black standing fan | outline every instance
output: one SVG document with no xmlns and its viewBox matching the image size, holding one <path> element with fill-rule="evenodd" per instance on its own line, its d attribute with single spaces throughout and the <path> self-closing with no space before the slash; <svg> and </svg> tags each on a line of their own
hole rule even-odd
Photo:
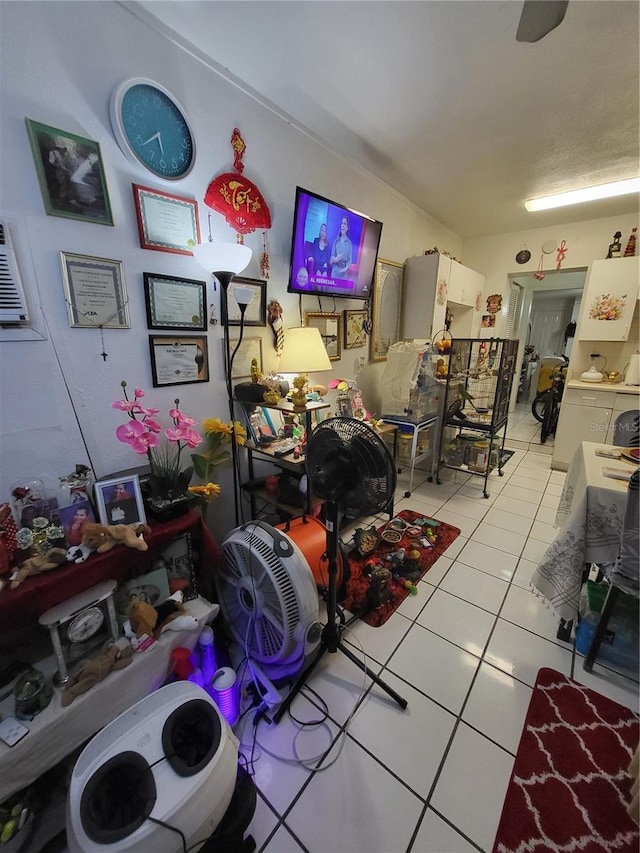
<svg viewBox="0 0 640 853">
<path fill-rule="evenodd" d="M 337 578 L 338 540 L 341 514 L 355 518 L 384 510 L 394 496 L 396 481 L 394 461 L 382 439 L 364 422 L 352 418 L 336 417 L 321 422 L 310 435 L 306 449 L 306 470 L 313 495 L 325 500 L 328 562 L 327 624 L 323 628 L 320 644 L 309 665 L 295 682 L 290 692 L 274 716 L 274 722 L 278 722 L 305 681 L 326 651 L 333 653 L 340 650 L 403 708 L 407 708 L 407 701 L 369 669 L 341 640 L 341 628 L 337 620 Z"/>
</svg>

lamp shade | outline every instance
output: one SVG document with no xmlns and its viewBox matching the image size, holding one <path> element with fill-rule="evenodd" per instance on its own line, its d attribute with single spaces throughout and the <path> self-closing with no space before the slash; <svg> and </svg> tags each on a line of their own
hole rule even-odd
<svg viewBox="0 0 640 853">
<path fill-rule="evenodd" d="M 284 349 L 277 367 L 279 373 L 304 373 L 330 371 L 333 369 L 319 330 L 315 327 L 299 327 L 287 329 L 285 334 Z"/>
<path fill-rule="evenodd" d="M 235 275 L 243 271 L 248 265 L 252 256 L 252 250 L 243 244 L 216 242 L 211 241 L 198 244 L 192 248 L 192 253 L 199 264 L 208 272 L 214 275 L 218 272 L 227 272 Z"/>
<path fill-rule="evenodd" d="M 241 305 L 247 306 L 252 300 L 256 292 L 251 287 L 236 283 L 232 283 L 232 294 L 238 305 L 243 306 Z"/>
</svg>

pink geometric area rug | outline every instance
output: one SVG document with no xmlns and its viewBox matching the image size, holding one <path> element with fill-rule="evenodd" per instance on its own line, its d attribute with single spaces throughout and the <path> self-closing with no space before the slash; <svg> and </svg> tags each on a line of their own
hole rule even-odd
<svg viewBox="0 0 640 853">
<path fill-rule="evenodd" d="M 539 672 L 527 714 L 492 853 L 595 853 L 599 851 L 615 851 L 619 853 L 638 853 L 640 837 L 638 828 L 627 813 L 631 784 L 627 771 L 640 737 L 640 724 L 633 712 L 551 669 L 543 668 Z"/>
</svg>

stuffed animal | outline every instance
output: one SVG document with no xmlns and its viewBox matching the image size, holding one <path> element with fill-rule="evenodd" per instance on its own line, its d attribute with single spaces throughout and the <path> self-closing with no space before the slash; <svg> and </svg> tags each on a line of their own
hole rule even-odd
<svg viewBox="0 0 640 853">
<path fill-rule="evenodd" d="M 82 545 L 99 553 L 103 553 L 113 548 L 116 544 L 121 543 L 129 547 L 142 551 L 148 550 L 148 546 L 142 537 L 150 532 L 150 528 L 146 525 L 141 523 L 116 525 L 104 525 L 99 523 L 89 522 L 84 526 L 82 541 Z"/>
<path fill-rule="evenodd" d="M 139 638 L 144 634 L 157 639 L 163 630 L 196 630 L 199 626 L 198 620 L 187 613 L 183 605 L 183 594 L 179 590 L 156 607 L 142 600 L 137 596 L 133 595 L 129 605 L 129 627 L 132 634 Z M 128 634 L 126 622 L 124 633 Z"/>
<path fill-rule="evenodd" d="M 107 674 L 114 670 L 123 669 L 131 663 L 133 650 L 128 640 L 122 638 L 115 643 L 107 642 L 103 650 L 101 657 L 84 661 L 76 672 L 71 675 L 61 698 L 61 705 L 65 707 L 72 703 L 77 696 L 86 692 L 97 683 L 105 678 Z"/>
<path fill-rule="evenodd" d="M 78 546 L 71 546 L 66 553 L 66 561 L 78 564 L 83 562 L 93 553 L 93 549 L 81 544 Z"/>
<path fill-rule="evenodd" d="M 13 572 L 10 577 L 10 588 L 15 589 L 27 578 L 55 568 L 66 562 L 66 551 L 61 548 L 52 548 L 46 554 L 30 557 L 19 565 Z"/>
</svg>

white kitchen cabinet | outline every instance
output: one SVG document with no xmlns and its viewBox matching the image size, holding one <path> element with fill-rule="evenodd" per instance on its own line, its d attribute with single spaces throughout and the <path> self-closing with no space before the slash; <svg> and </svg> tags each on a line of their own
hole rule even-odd
<svg viewBox="0 0 640 853">
<path fill-rule="evenodd" d="M 593 388 L 585 387 L 583 382 L 579 388 L 578 383 L 572 388 L 570 382 L 564 393 L 554 444 L 552 469 L 567 470 L 575 452 L 583 441 L 610 445 L 613 441 L 613 424 L 618 414 L 628 410 L 638 408 L 639 396 L 635 393 L 617 393 L 609 386 L 595 384 Z"/>
<path fill-rule="evenodd" d="M 628 340 L 633 316 L 639 294 L 640 280 L 640 257 L 628 257 L 594 261 L 590 268 L 582 301 L 581 312 L 575 336 L 580 340 L 609 341 L 621 341 Z"/>
<path fill-rule="evenodd" d="M 446 308 L 448 302 L 455 319 L 454 337 L 474 337 L 479 327 L 479 312 L 474 311 L 478 300 L 478 294 L 482 295 L 484 287 L 484 276 L 443 255 L 436 253 L 407 259 L 405 263 L 401 333 L 402 339 L 430 338 L 444 327 Z"/>
</svg>

